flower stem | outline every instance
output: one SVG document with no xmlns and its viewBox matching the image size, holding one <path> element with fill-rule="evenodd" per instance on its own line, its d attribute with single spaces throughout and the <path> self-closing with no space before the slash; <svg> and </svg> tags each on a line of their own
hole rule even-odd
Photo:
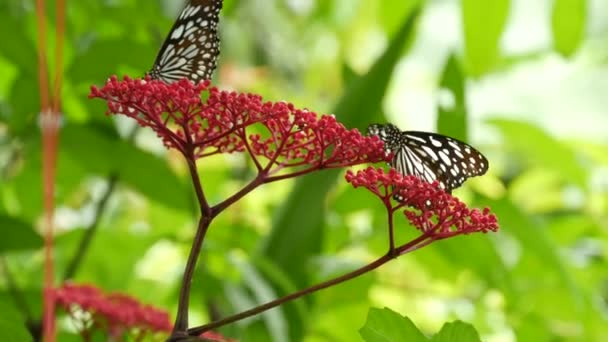
<svg viewBox="0 0 608 342">
<path fill-rule="evenodd" d="M 214 217 L 215 216 L 246 195 L 265 182 L 266 177 L 266 173 L 263 171 L 261 171 L 256 178 L 251 181 L 236 193 L 220 203 L 211 208 Z"/>
<path fill-rule="evenodd" d="M 393 222 L 394 211 L 389 209 L 387 211 L 387 215 L 389 235 L 389 249 L 388 254 L 392 255 L 395 251 L 395 247 L 394 228 L 394 220 Z"/>
<path fill-rule="evenodd" d="M 191 147 L 185 155 L 196 194 L 201 214 L 196 233 L 188 258 L 182 281 L 178 305 L 178 310 L 172 334 L 172 337 L 178 337 L 185 334 L 188 328 L 188 311 L 191 285 L 196 265 L 202 246 L 205 236 L 210 224 L 214 217 L 213 212 L 206 199 L 204 193 L 196 165 L 193 149 Z"/>
<path fill-rule="evenodd" d="M 189 169 L 199 205 L 200 211 L 202 216 L 211 216 L 211 209 L 206 199 L 202 186 L 196 165 L 196 160 L 193 153 L 186 156 Z"/>
<path fill-rule="evenodd" d="M 234 322 L 256 315 L 273 308 L 288 302 L 329 287 L 334 286 L 372 271 L 398 256 L 417 249 L 415 246 L 423 242 L 425 246 L 433 240 L 426 242 L 430 236 L 423 234 L 417 238 L 389 252 L 372 262 L 362 267 L 343 275 L 312 286 L 307 288 L 290 294 L 272 301 L 242 312 L 204 325 L 188 329 L 188 335 L 193 336 L 197 336 L 203 333 Z"/>
<path fill-rule="evenodd" d="M 190 292 L 192 280 L 204 238 L 210 224 L 212 220 L 212 216 L 202 216 L 199 221 L 198 227 L 191 249 L 183 276 L 178 305 L 178 310 L 173 330 L 173 335 L 178 335 L 184 333 L 188 327 L 188 312 Z"/>
<path fill-rule="evenodd" d="M 341 283 L 366 273 L 375 269 L 384 264 L 393 258 L 392 255 L 386 254 L 371 263 L 353 271 L 343 275 L 293 293 L 275 300 L 256 307 L 211 323 L 187 330 L 190 336 L 197 336 L 203 333 L 227 324 L 258 314 L 275 307 L 290 301 L 315 292 Z"/>
</svg>

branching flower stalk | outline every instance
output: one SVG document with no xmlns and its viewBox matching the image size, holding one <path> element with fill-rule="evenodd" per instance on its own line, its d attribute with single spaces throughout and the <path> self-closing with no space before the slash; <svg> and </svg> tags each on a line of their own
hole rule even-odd
<svg viewBox="0 0 608 342">
<path fill-rule="evenodd" d="M 458 235 L 479 232 L 485 233 L 498 230 L 497 218 L 487 210 L 468 209 L 465 204 L 440 189 L 438 183 L 429 184 L 413 176 L 403 176 L 393 169 L 386 171 L 370 167 L 356 173 L 349 170 L 346 175 L 346 180 L 355 187 L 363 187 L 369 190 L 381 200 L 388 214 L 389 246 L 387 253 L 381 257 L 351 272 L 315 285 L 245 311 L 205 325 L 189 329 L 189 335 L 194 336 L 260 313 L 301 297 L 344 282 L 372 271 L 399 256 L 412 252 L 433 242 Z M 394 246 L 394 216 L 401 208 L 405 217 L 411 225 L 418 229 L 422 233 L 416 238 L 399 246 Z"/>
<path fill-rule="evenodd" d="M 385 161 L 387 157 L 383 150 L 383 143 L 376 137 L 366 137 L 356 130 L 348 130 L 331 115 L 318 116 L 315 112 L 295 108 L 292 104 L 284 102 L 263 102 L 259 95 L 221 91 L 205 82 L 195 85 L 186 79 L 170 84 L 148 79 L 136 80 L 125 77 L 122 82 L 113 76 L 101 89 L 92 86 L 90 97 L 105 99 L 108 104 L 108 113 L 125 115 L 135 119 L 141 126 L 153 129 L 167 148 L 178 150 L 184 157 L 187 163 L 200 207 L 201 215 L 184 274 L 176 318 L 171 339 L 175 340 L 188 335 L 188 305 L 192 278 L 206 232 L 214 218 L 224 210 L 262 184 L 296 177 L 327 168 L 339 168 L 371 162 Z M 239 191 L 216 205 L 211 205 L 207 202 L 196 164 L 197 160 L 214 154 L 247 152 L 253 160 L 258 172 L 257 176 Z M 201 93 L 206 100 L 201 100 Z"/>
</svg>

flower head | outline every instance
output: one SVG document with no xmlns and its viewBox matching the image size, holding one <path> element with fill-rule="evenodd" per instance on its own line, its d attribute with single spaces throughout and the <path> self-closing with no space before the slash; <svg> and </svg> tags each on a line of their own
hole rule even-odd
<svg viewBox="0 0 608 342">
<path fill-rule="evenodd" d="M 168 148 L 177 148 L 188 158 L 199 158 L 218 153 L 249 152 L 259 169 L 277 172 L 287 167 L 322 168 L 347 166 L 362 163 L 386 160 L 382 143 L 378 137 L 366 137 L 356 130 L 348 130 L 331 115 L 318 116 L 315 112 L 295 108 L 292 104 L 284 102 L 264 102 L 260 95 L 221 91 L 205 82 L 196 85 L 185 79 L 169 84 L 148 78 L 135 80 L 125 77 L 121 82 L 113 76 L 102 88 L 92 87 L 90 97 L 105 99 L 108 104 L 108 113 L 126 115 L 136 120 L 141 125 L 153 129 Z"/>
<path fill-rule="evenodd" d="M 96 328 L 106 330 L 109 335 L 115 338 L 130 333 L 136 334 L 136 340 L 141 340 L 146 334 L 155 333 L 170 333 L 173 327 L 169 319 L 168 313 L 164 310 L 140 303 L 137 299 L 122 293 L 114 293 L 106 294 L 98 288 L 92 285 L 66 283 L 61 287 L 54 290 L 57 303 L 61 307 L 76 320 L 80 322 L 80 328 L 84 330 Z M 210 330 L 200 337 L 220 342 L 229 342 L 234 341 Z"/>
<path fill-rule="evenodd" d="M 404 214 L 411 224 L 425 234 L 429 235 L 436 239 L 446 238 L 455 235 L 479 232 L 498 231 L 498 225 L 495 215 L 490 213 L 488 207 L 482 210 L 469 208 L 455 197 L 440 189 L 437 182 L 430 184 L 412 175 L 404 176 L 391 168 L 387 173 L 383 169 L 370 167 L 355 173 L 349 170 L 346 175 L 346 180 L 355 187 L 364 187 L 380 198 L 388 209 L 392 212 L 404 207 Z"/>
<path fill-rule="evenodd" d="M 56 299 L 58 304 L 74 317 L 79 317 L 90 321 L 84 322 L 83 326 L 91 325 L 105 329 L 113 336 L 119 336 L 127 332 L 137 330 L 141 332 L 170 332 L 172 328 L 168 314 L 163 310 L 147 305 L 142 304 L 132 297 L 119 293 L 105 294 L 97 288 L 91 285 L 79 285 L 67 283 L 55 290 Z"/>
</svg>

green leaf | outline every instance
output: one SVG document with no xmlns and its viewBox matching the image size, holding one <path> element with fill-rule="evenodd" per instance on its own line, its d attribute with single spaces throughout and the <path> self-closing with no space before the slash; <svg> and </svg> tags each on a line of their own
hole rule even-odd
<svg viewBox="0 0 608 342">
<path fill-rule="evenodd" d="M 282 268 L 289 270 L 298 285 L 305 284 L 305 264 L 310 255 L 316 253 L 320 250 L 324 212 L 324 199 L 336 181 L 339 171 L 332 170 L 321 173 L 312 174 L 298 180 L 289 198 L 281 208 L 274 223 L 273 229 L 267 240 L 263 251 L 270 259 L 275 260 Z M 354 127 L 364 128 L 373 114 L 378 112 L 393 70 L 401 54 L 402 48 L 413 29 L 414 24 L 418 11 L 408 13 L 408 18 L 388 49 L 367 74 L 357 79 L 347 93 L 338 104 L 335 111 L 337 117 L 348 127 Z"/>
<path fill-rule="evenodd" d="M 302 286 L 307 285 L 308 271 L 307 264 L 311 255 L 317 254 L 321 251 L 323 226 L 325 214 L 325 199 L 329 190 L 333 187 L 340 172 L 336 169 L 312 174 L 297 180 L 294 188 L 285 202 L 279 209 L 273 223 L 273 227 L 261 251 L 266 257 L 276 262 L 279 267 L 289 272 L 295 284 Z M 370 121 L 379 110 L 393 71 L 401 55 L 403 47 L 412 33 L 419 11 L 415 9 L 407 14 L 407 18 L 385 53 L 380 57 L 367 74 L 358 78 L 353 84 L 338 104 L 335 111 L 337 117 L 348 127 L 365 128 Z M 300 339 L 302 332 L 292 328 L 289 335 L 293 339 Z"/>
<path fill-rule="evenodd" d="M 7 10 L 0 10 L 0 32 L 4 32 L 2 44 L 0 44 L 0 54 L 9 60 L 14 64 L 18 66 L 23 77 L 27 74 L 34 77 L 36 69 L 34 69 L 37 64 L 36 49 L 32 41 L 26 33 L 28 31 L 26 27 L 27 19 L 24 15 L 25 13 L 16 15 Z"/>
<path fill-rule="evenodd" d="M 554 0 L 552 15 L 552 32 L 555 49 L 564 56 L 570 56 L 575 52 L 582 42 L 585 32 L 587 9 L 587 0 Z"/>
<path fill-rule="evenodd" d="M 0 240 L 0 252 L 17 251 L 35 249 L 41 248 L 43 244 L 43 239 L 39 234 L 35 232 L 31 224 L 16 218 L 0 215 L 0 236 L 3 236 Z"/>
<path fill-rule="evenodd" d="M 182 209 L 188 207 L 189 199 L 189 193 L 183 183 L 168 166 L 166 161 L 140 149 L 119 137 L 113 132 L 109 132 L 104 128 L 88 125 L 84 126 L 68 126 L 62 131 L 61 144 L 61 150 L 74 160 L 78 161 L 88 171 L 99 175 L 106 176 L 112 173 L 117 173 L 120 181 L 129 185 L 151 199 L 164 204 L 172 208 Z"/>
<path fill-rule="evenodd" d="M 499 45 L 500 38 L 505 27 L 509 6 L 510 0 L 462 0 L 462 14 L 464 29 L 465 51 L 465 62 L 468 72 L 474 76 L 480 76 L 489 71 L 495 66 L 498 61 L 500 56 Z"/>
<path fill-rule="evenodd" d="M 0 302 L 0 341 L 7 342 L 23 342 L 34 341 L 27 329 L 24 320 L 15 309 L 6 303 Z"/>
<path fill-rule="evenodd" d="M 250 290 L 258 305 L 264 303 L 271 301 L 277 298 L 276 294 L 271 285 L 262 275 L 257 269 L 247 262 L 240 260 L 234 260 L 235 265 L 239 268 L 243 276 L 245 283 Z M 283 312 L 283 308 L 275 308 L 277 309 L 266 311 L 260 315 L 266 324 L 270 335 L 274 341 L 284 341 L 288 340 L 289 325 Z"/>
<path fill-rule="evenodd" d="M 33 76 L 27 75 L 19 75 L 13 84 L 10 94 L 9 101 L 10 111 L 7 120 L 10 130 L 15 134 L 29 134 L 28 130 L 39 129 L 35 125 L 40 109 L 40 101 L 39 96 L 32 96 L 33 90 L 38 88 L 37 81 Z"/>
<path fill-rule="evenodd" d="M 113 40 L 104 40 L 96 41 L 84 54 L 76 56 L 72 65 L 67 71 L 68 77 L 75 82 L 79 83 L 98 82 L 102 82 L 107 79 L 110 75 L 124 73 L 125 70 L 134 70 L 132 77 L 139 77 L 143 76 L 146 70 L 151 66 L 155 56 L 155 49 L 149 44 L 146 45 L 124 38 Z M 126 67 L 130 69 L 120 69 L 120 67 Z"/>
<path fill-rule="evenodd" d="M 441 92 L 451 96 L 450 101 L 453 103 L 439 103 L 437 128 L 438 132 L 461 140 L 467 142 L 467 113 L 465 91 L 465 77 L 455 56 L 451 54 L 444 68 L 440 84 Z"/>
<path fill-rule="evenodd" d="M 574 183 L 582 188 L 586 188 L 586 176 L 587 172 L 582 166 L 573 150 L 567 145 L 555 139 L 536 126 L 528 123 L 502 119 L 492 119 L 487 122 L 499 129 L 505 139 L 506 145 L 515 152 L 519 157 L 536 165 L 559 171 L 561 176 L 568 181 Z"/>
<path fill-rule="evenodd" d="M 366 342 L 399 342 L 403 341 L 414 342 L 428 342 L 428 339 L 418 329 L 410 319 L 399 314 L 387 308 L 382 309 L 372 308 L 369 311 L 367 320 L 364 326 L 359 331 L 361 335 Z"/>
<path fill-rule="evenodd" d="M 442 328 L 431 340 L 433 342 L 460 342 L 464 341 L 469 342 L 481 342 L 481 340 L 478 333 L 472 325 L 459 321 L 444 324 Z"/>
<path fill-rule="evenodd" d="M 570 307 L 580 311 L 585 300 L 584 294 L 576 282 L 575 278 L 568 268 L 560 253 L 558 245 L 552 240 L 545 227 L 538 222 L 534 221 L 516 206 L 509 199 L 503 199 L 498 201 L 489 201 L 486 203 L 492 210 L 498 218 L 501 228 L 513 235 L 521 245 L 523 249 L 539 261 L 543 268 L 559 278 L 559 283 L 569 291 L 569 297 L 565 296 L 560 300 L 569 301 L 573 305 Z"/>
</svg>

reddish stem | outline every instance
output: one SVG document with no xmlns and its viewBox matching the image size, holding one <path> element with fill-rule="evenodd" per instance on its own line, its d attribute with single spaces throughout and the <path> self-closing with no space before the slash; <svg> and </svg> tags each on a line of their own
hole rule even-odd
<svg viewBox="0 0 608 342">
<path fill-rule="evenodd" d="M 179 336 L 185 333 L 188 327 L 188 312 L 191 284 L 197 262 L 204 239 L 209 226 L 214 216 L 211 209 L 208 204 L 204 194 L 192 148 L 189 148 L 189 153 L 185 155 L 196 194 L 199 204 L 201 215 L 194 240 L 192 245 L 183 276 L 178 305 L 178 310 L 175 321 L 172 336 Z"/>
<path fill-rule="evenodd" d="M 198 336 L 203 333 L 234 322 L 256 315 L 273 308 L 299 298 L 329 287 L 334 286 L 367 273 L 383 265 L 398 256 L 417 249 L 416 245 L 421 244 L 426 245 L 434 240 L 429 234 L 423 234 L 417 238 L 398 248 L 392 252 L 390 251 L 381 257 L 370 263 L 362 267 L 343 275 L 312 286 L 245 311 L 204 325 L 188 329 L 188 335 L 193 336 Z"/>
</svg>

